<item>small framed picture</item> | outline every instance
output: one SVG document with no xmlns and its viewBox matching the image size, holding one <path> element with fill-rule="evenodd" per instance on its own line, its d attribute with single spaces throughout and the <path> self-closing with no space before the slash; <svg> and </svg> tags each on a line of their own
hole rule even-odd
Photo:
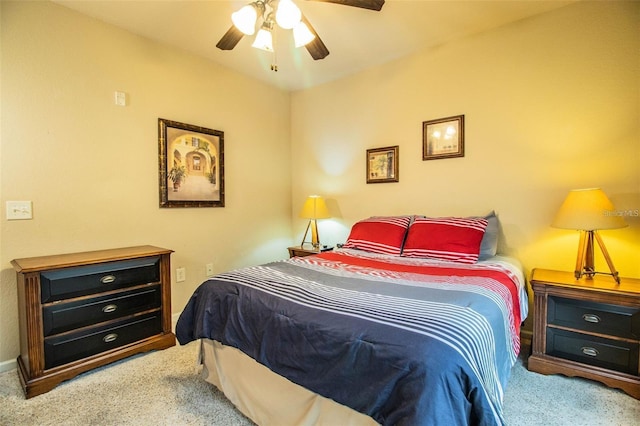
<svg viewBox="0 0 640 426">
<path fill-rule="evenodd" d="M 455 116 L 423 122 L 423 160 L 428 160 L 458 157 L 464 157 L 464 115 Z"/>
<path fill-rule="evenodd" d="M 224 207 L 225 203 L 224 178 L 224 132 L 179 122 L 158 118 L 159 146 L 159 179 L 160 207 L 166 208 L 183 207 Z"/>
<path fill-rule="evenodd" d="M 367 154 L 366 165 L 367 184 L 372 183 L 399 182 L 399 146 L 369 149 L 368 149 L 366 153 Z"/>
</svg>

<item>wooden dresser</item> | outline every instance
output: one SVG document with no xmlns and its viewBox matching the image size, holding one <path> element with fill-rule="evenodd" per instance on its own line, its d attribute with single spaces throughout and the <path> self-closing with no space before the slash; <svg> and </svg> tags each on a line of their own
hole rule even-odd
<svg viewBox="0 0 640 426">
<path fill-rule="evenodd" d="M 534 269 L 531 280 L 534 296 L 534 322 L 532 355 L 528 359 L 528 370 L 545 374 L 563 374 L 569 376 L 576 376 L 599 381 L 609 386 L 621 389 L 636 399 L 640 399 L 640 374 L 639 367 L 640 335 L 640 279 L 622 278 L 618 285 L 611 276 L 597 275 L 592 279 L 583 278 L 576 280 L 573 273 L 538 269 Z"/>
<path fill-rule="evenodd" d="M 144 351 L 167 348 L 175 345 L 175 337 L 171 331 L 171 277 L 170 260 L 171 250 L 150 246 L 139 246 L 117 249 L 19 259 L 11 262 L 17 274 L 20 338 L 20 355 L 17 359 L 19 378 L 27 398 L 47 392 L 63 381 L 89 370 Z"/>
</svg>

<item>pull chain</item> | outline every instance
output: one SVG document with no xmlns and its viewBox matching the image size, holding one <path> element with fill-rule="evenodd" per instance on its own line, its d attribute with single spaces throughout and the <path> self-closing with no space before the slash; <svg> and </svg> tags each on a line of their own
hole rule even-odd
<svg viewBox="0 0 640 426">
<path fill-rule="evenodd" d="M 278 70 L 277 59 L 277 50 L 278 52 L 277 45 L 277 36 L 276 31 L 272 31 L 273 43 L 274 48 L 273 51 L 273 60 L 271 66 L 271 70 L 275 72 L 279 71 Z"/>
</svg>

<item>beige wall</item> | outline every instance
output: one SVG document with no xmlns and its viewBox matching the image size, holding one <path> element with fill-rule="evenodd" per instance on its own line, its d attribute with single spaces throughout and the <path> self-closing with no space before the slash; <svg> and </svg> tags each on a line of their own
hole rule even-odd
<svg viewBox="0 0 640 426">
<path fill-rule="evenodd" d="M 619 210 L 640 210 L 640 98 L 639 39 L 640 2 L 591 2 L 578 4 L 396 61 L 314 89 L 292 94 L 293 214 L 297 212 L 308 193 L 318 193 L 330 199 L 336 218 L 319 222 L 323 243 L 344 242 L 352 223 L 370 215 L 408 214 L 445 215 L 483 215 L 495 208 L 503 228 L 500 250 L 521 259 L 527 273 L 534 267 L 574 270 L 578 241 L 577 232 L 550 228 L 551 220 L 570 189 L 602 187 Z M 422 121 L 462 114 L 466 115 L 465 157 L 422 162 Z M 615 264 L 622 276 L 640 277 L 640 217 L 627 217 L 628 228 L 601 232 Z M 399 145 L 400 158 L 399 183 L 365 184 L 365 149 Z M 302 220 L 294 219 L 294 230 L 300 234 L 305 228 Z M 607 265 L 597 258 L 598 270 L 607 270 Z"/>
<path fill-rule="evenodd" d="M 290 132 L 289 94 L 247 78 L 189 54 L 149 41 L 48 2 L 2 2 L 1 204 L 2 208 L 0 255 L 0 362 L 15 360 L 18 354 L 16 282 L 10 261 L 15 258 L 145 244 L 151 244 L 173 249 L 173 312 L 180 312 L 197 284 L 205 278 L 205 263 L 213 262 L 216 271 L 283 258 L 290 241 Z M 224 131 L 226 208 L 159 209 L 158 191 L 158 142 L 157 121 L 159 117 Z M 5 200 L 32 200 L 34 220 L 6 221 Z M 129 106 L 114 106 L 115 90 L 128 92 Z M 176 266 L 186 266 L 187 281 L 175 284 Z"/>
</svg>

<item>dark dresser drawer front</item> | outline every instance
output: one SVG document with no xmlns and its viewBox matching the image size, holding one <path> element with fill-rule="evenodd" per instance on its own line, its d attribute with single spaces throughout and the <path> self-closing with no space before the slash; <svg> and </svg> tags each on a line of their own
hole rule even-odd
<svg viewBox="0 0 640 426">
<path fill-rule="evenodd" d="M 101 264 L 75 267 L 57 270 L 45 271 L 41 273 L 41 299 L 43 303 L 118 289 L 146 283 L 158 282 L 160 278 L 160 259 L 158 256 L 146 258 L 105 263 Z"/>
<path fill-rule="evenodd" d="M 638 375 L 638 363 L 639 347 L 638 343 L 632 343 L 601 338 L 552 328 L 547 328 L 547 343 L 546 354 L 558 357 L 634 375 Z"/>
<path fill-rule="evenodd" d="M 640 307 L 636 308 L 557 297 L 549 295 L 547 313 L 547 323 L 590 332 L 635 339 L 640 338 Z"/>
<path fill-rule="evenodd" d="M 147 310 L 161 307 L 161 286 L 157 284 L 139 289 L 77 301 L 54 303 L 43 308 L 44 337 L 81 327 L 130 315 Z"/>
<path fill-rule="evenodd" d="M 45 339 L 44 345 L 45 355 L 45 370 L 94 355 L 135 342 L 142 339 L 153 336 L 162 332 L 162 318 L 160 312 L 156 312 L 117 323 L 80 332 Z"/>
</svg>

